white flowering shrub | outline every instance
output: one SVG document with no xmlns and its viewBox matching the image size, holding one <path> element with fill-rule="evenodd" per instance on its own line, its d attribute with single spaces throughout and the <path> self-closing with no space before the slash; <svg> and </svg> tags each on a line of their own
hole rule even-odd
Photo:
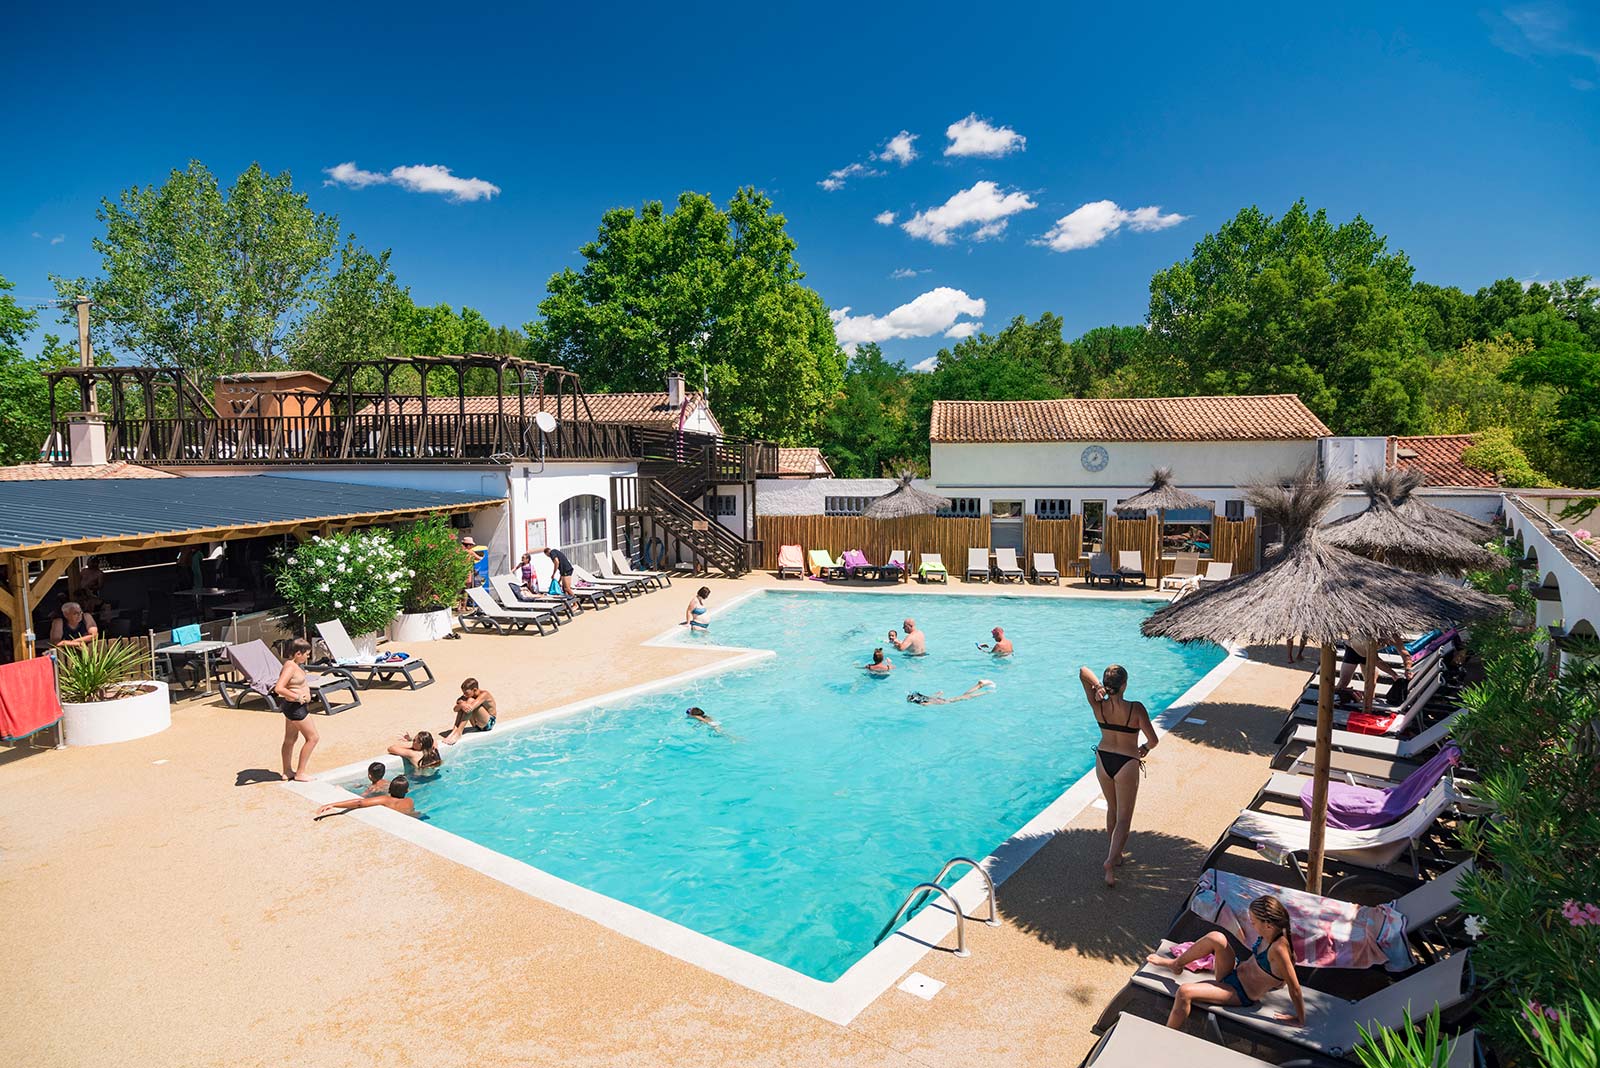
<svg viewBox="0 0 1600 1068">
<path fill-rule="evenodd" d="M 276 590 L 310 624 L 340 618 L 349 634 L 359 635 L 384 629 L 399 611 L 412 577 L 402 553 L 387 530 L 374 528 L 312 540 L 276 552 L 273 565 Z"/>
</svg>

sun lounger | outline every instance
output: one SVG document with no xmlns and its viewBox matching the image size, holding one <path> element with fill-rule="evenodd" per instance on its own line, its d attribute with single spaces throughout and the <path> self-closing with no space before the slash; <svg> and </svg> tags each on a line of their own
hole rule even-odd
<svg viewBox="0 0 1600 1068">
<path fill-rule="evenodd" d="M 1096 553 L 1091 556 L 1087 577 L 1088 585 L 1093 586 L 1102 581 L 1107 582 L 1115 588 L 1121 588 L 1125 577 L 1112 566 L 1109 555 L 1105 553 Z"/>
<path fill-rule="evenodd" d="M 842 563 L 834 560 L 827 550 L 813 549 L 808 554 L 808 559 L 813 575 L 822 580 L 843 577 L 844 572 Z"/>
<path fill-rule="evenodd" d="M 942 583 L 948 583 L 948 572 L 942 561 L 941 554 L 935 553 L 921 553 L 919 557 L 918 577 L 921 582 L 927 583 L 936 579 Z"/>
<path fill-rule="evenodd" d="M 609 573 L 619 577 L 645 580 L 659 588 L 665 588 L 671 586 L 671 578 L 668 572 L 634 568 L 626 554 L 620 549 L 614 548 L 609 551 L 611 566 Z M 603 573 L 607 570 L 602 568 Z"/>
<path fill-rule="evenodd" d="M 1208 584 L 1224 582 L 1231 578 L 1234 566 L 1232 562 L 1225 562 L 1209 561 L 1201 575 L 1196 578 L 1194 585 L 1198 588 Z"/>
<path fill-rule="evenodd" d="M 508 601 L 500 586 L 495 587 L 503 605 L 512 608 L 532 608 L 553 607 L 544 602 L 555 601 L 567 606 L 567 615 L 571 619 L 571 604 L 575 602 L 598 610 L 620 600 L 615 591 L 593 587 L 585 588 L 573 582 L 573 591 L 570 597 L 562 591 L 551 561 L 541 553 L 533 557 L 535 588 L 547 591 L 539 596 L 544 601 L 532 601 L 527 598 L 534 596 L 522 587 L 518 576 L 507 576 L 510 586 L 505 589 L 512 595 Z M 491 577 L 491 585 L 496 581 Z"/>
<path fill-rule="evenodd" d="M 1307 1023 L 1302 1027 L 1275 1018 L 1278 1013 L 1293 1014 L 1293 1006 L 1284 987 L 1271 992 L 1250 1007 L 1196 1003 L 1194 1008 L 1209 1013 L 1219 1024 L 1235 1026 L 1332 1057 L 1346 1057 L 1360 1044 L 1362 1027 L 1372 1034 L 1380 1027 L 1400 1029 L 1438 1009 L 1445 1011 L 1463 1005 L 1471 995 L 1472 975 L 1466 950 L 1447 957 L 1359 1000 L 1349 1001 L 1308 986 L 1301 986 Z M 1171 999 L 1178 985 L 1214 979 L 1212 972 L 1182 972 L 1180 976 L 1146 963 L 1132 976 L 1130 986 Z M 1098 1029 L 1114 1019 L 1113 1009 L 1126 999 L 1119 996 L 1102 1016 Z M 1170 954 L 1173 943 L 1163 942 L 1157 953 Z M 1457 1063 L 1453 1054 L 1449 1064 Z"/>
<path fill-rule="evenodd" d="M 374 681 L 386 683 L 398 673 L 413 691 L 433 683 L 435 678 L 423 658 L 411 657 L 401 660 L 379 660 L 376 655 L 368 657 L 361 656 L 340 619 L 314 624 L 330 656 L 330 661 L 306 665 L 319 670 L 339 668 L 351 673 L 352 677 L 359 673 L 364 673 L 369 684 Z M 424 676 L 419 682 L 417 675 L 418 671 Z"/>
<path fill-rule="evenodd" d="M 1415 805 L 1460 763 L 1460 749 L 1450 743 L 1399 783 L 1383 787 L 1375 787 L 1345 782 L 1335 777 L 1329 784 L 1328 809 L 1328 826 L 1344 829 L 1358 829 L 1383 825 L 1401 817 Z M 1271 777 L 1248 807 L 1255 808 L 1268 801 L 1301 806 L 1303 816 L 1309 817 L 1313 780 L 1311 776 L 1280 772 Z"/>
<path fill-rule="evenodd" d="M 604 552 L 595 552 L 594 557 L 599 581 L 615 584 L 627 584 L 626 589 L 634 595 L 651 592 L 658 587 L 658 583 L 647 576 L 625 576 L 617 574 L 612 565 L 609 554 Z"/>
<path fill-rule="evenodd" d="M 1031 554 L 1032 566 L 1030 570 L 1030 579 L 1037 584 L 1047 580 L 1059 586 L 1060 580 L 1060 572 L 1056 564 L 1054 553 L 1048 552 L 1036 552 Z"/>
<path fill-rule="evenodd" d="M 511 631 L 523 632 L 531 625 L 542 635 L 546 634 L 545 625 L 549 623 L 552 633 L 559 628 L 554 612 L 547 608 L 507 608 L 496 602 L 483 587 L 472 587 L 466 591 L 476 610 L 460 616 L 461 625 L 467 629 L 492 630 L 501 636 Z"/>
<path fill-rule="evenodd" d="M 1142 553 L 1138 550 L 1123 550 L 1118 552 L 1118 563 L 1117 572 L 1123 576 L 1124 580 L 1137 580 L 1140 585 L 1147 585 L 1147 576 L 1143 566 Z"/>
<path fill-rule="evenodd" d="M 1453 722 L 1462 710 L 1457 709 L 1433 723 L 1410 738 L 1402 738 L 1391 735 L 1371 735 L 1335 729 L 1332 738 L 1332 746 L 1336 754 L 1341 751 L 1388 759 L 1413 759 L 1428 753 L 1446 740 Z M 1285 760 L 1298 760 L 1302 754 L 1309 756 L 1310 747 L 1315 744 L 1315 725 L 1305 724 L 1296 727 L 1273 762 L 1273 766 L 1283 766 Z"/>
<path fill-rule="evenodd" d="M 574 619 L 572 604 L 564 598 L 549 596 L 536 596 L 528 593 L 521 585 L 519 576 L 514 575 L 491 576 L 491 586 L 494 594 L 501 606 L 512 610 L 547 611 L 558 617 L 564 616 L 569 622 Z"/>
<path fill-rule="evenodd" d="M 1200 554 L 1196 552 L 1179 552 L 1174 555 L 1174 566 L 1171 572 L 1159 580 L 1158 589 L 1181 589 L 1198 579 Z"/>
<path fill-rule="evenodd" d="M 273 691 L 284 665 L 262 640 L 257 639 L 246 643 L 228 646 L 224 653 L 244 681 L 218 679 L 219 691 L 228 707 L 239 708 L 242 702 L 253 696 L 262 698 L 272 711 L 282 711 L 282 701 Z M 362 704 L 353 675 L 341 668 L 331 668 L 306 675 L 311 694 L 311 705 L 320 704 L 323 714 L 330 715 Z M 332 703 L 328 696 L 339 691 L 348 691 L 352 700 L 339 704 Z"/>
<path fill-rule="evenodd" d="M 968 548 L 964 581 L 971 581 L 976 574 L 980 581 L 988 582 L 991 574 L 989 561 L 990 549 L 985 547 L 982 548 Z"/>
<path fill-rule="evenodd" d="M 886 567 L 893 569 L 895 580 L 902 582 L 909 582 L 908 550 L 893 550 L 889 555 Z"/>
<path fill-rule="evenodd" d="M 1372 734 L 1399 734 L 1404 732 L 1439 691 L 1442 685 L 1442 672 L 1434 670 L 1419 678 L 1413 677 L 1400 704 L 1389 704 L 1386 699 L 1393 687 L 1380 684 L 1376 692 L 1370 717 L 1363 711 L 1359 696 L 1355 703 L 1335 701 L 1332 712 L 1337 727 L 1358 724 L 1353 729 Z M 1295 721 L 1315 722 L 1318 716 L 1318 692 L 1308 688 L 1286 721 L 1284 736 Z"/>
<path fill-rule="evenodd" d="M 1017 559 L 1015 549 L 1002 547 L 994 550 L 995 556 L 995 571 L 999 578 L 1011 581 L 1022 581 L 1024 573 Z"/>
<path fill-rule="evenodd" d="M 1186 1068 L 1274 1068 L 1271 1062 L 1255 1058 L 1202 1038 L 1123 1011 L 1081 1064 L 1080 1068 L 1155 1068 L 1180 1064 Z"/>
<path fill-rule="evenodd" d="M 840 560 L 845 575 L 851 578 L 860 577 L 881 580 L 886 577 L 884 573 L 885 569 L 870 562 L 864 553 L 860 549 L 845 550 Z M 887 576 L 892 580 L 894 575 Z"/>
<path fill-rule="evenodd" d="M 647 584 L 641 580 L 607 579 L 593 573 L 574 562 L 573 567 L 574 588 L 582 586 L 604 590 L 609 590 L 616 594 L 631 597 L 640 595 L 646 591 Z"/>
<path fill-rule="evenodd" d="M 805 562 L 800 545 L 784 545 L 780 548 L 777 564 L 777 577 L 781 579 L 792 576 L 797 578 L 805 576 Z"/>
</svg>

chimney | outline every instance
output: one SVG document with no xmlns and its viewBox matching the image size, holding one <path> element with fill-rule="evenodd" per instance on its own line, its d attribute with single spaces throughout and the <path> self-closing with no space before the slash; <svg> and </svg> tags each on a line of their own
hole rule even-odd
<svg viewBox="0 0 1600 1068">
<path fill-rule="evenodd" d="M 675 408 L 681 407 L 685 403 L 684 377 L 681 373 L 674 371 L 668 374 L 666 379 L 668 406 Z"/>
<path fill-rule="evenodd" d="M 105 418 L 97 412 L 79 412 L 66 414 L 71 467 L 76 467 L 104 465 L 108 462 Z"/>
</svg>

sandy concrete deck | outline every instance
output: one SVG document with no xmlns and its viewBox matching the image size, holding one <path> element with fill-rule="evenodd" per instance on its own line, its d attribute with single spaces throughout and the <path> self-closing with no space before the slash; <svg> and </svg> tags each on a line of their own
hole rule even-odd
<svg viewBox="0 0 1600 1068">
<path fill-rule="evenodd" d="M 170 731 L 125 745 L 58 751 L 0 750 L 0 911 L 9 926 L 0 1000 L 7 1010 L 6 1061 L 31 1065 L 423 1065 L 1074 1065 L 1093 1043 L 1087 1027 L 1170 919 L 1208 846 L 1266 776 L 1267 742 L 1305 673 L 1250 662 L 1227 680 L 1159 750 L 1143 785 L 1123 885 L 1109 890 L 1099 883 L 1103 814 L 1088 808 L 999 889 L 1004 928 L 969 927 L 970 959 L 932 951 L 917 969 L 949 984 L 930 1002 L 892 988 L 843 1028 L 755 993 L 350 819 L 312 822 L 306 803 L 275 784 L 281 717 L 197 701 L 177 706 Z M 323 720 L 313 772 L 368 757 L 402 730 L 446 725 L 458 678 L 475 673 L 499 695 L 503 720 L 689 668 L 724 654 L 707 650 L 638 647 L 680 617 L 690 589 L 682 579 L 674 587 L 582 619 L 553 638 L 479 636 L 420 648 L 441 680 L 432 689 L 367 691 L 363 708 Z M 714 602 L 774 580 L 764 577 L 710 581 Z"/>
</svg>

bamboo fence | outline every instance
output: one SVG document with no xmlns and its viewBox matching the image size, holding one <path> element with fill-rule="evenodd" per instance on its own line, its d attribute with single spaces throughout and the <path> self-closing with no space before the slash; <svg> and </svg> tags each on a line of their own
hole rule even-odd
<svg viewBox="0 0 1600 1068">
<path fill-rule="evenodd" d="M 781 545 L 798 543 L 804 553 L 814 549 L 826 549 L 835 559 L 846 549 L 860 549 L 872 563 L 884 563 L 892 550 L 907 550 L 909 567 L 914 571 L 922 553 L 938 553 L 951 573 L 959 575 L 965 566 L 967 548 L 990 545 L 990 520 L 986 518 L 945 518 L 933 516 L 916 516 L 887 520 L 818 515 L 786 516 L 757 516 L 757 534 L 762 546 L 761 569 L 775 570 Z"/>
</svg>

